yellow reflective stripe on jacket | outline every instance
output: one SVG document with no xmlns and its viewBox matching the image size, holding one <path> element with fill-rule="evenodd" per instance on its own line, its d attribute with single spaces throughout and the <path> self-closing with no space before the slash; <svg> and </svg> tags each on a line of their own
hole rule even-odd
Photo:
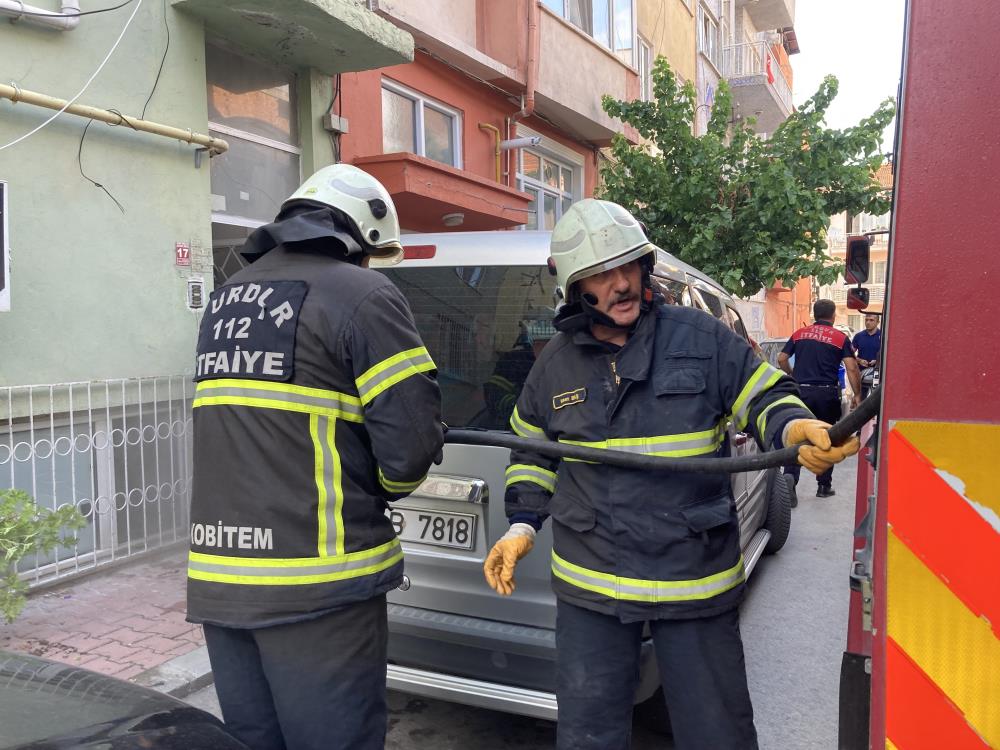
<svg viewBox="0 0 1000 750">
<path fill-rule="evenodd" d="M 335 442 L 336 419 L 317 415 L 310 415 L 310 434 L 313 441 L 315 478 L 318 494 L 318 553 L 320 557 L 341 555 L 344 551 L 343 496 L 341 461 Z"/>
<path fill-rule="evenodd" d="M 778 382 L 784 373 L 767 363 L 761 363 L 744 386 L 733 404 L 731 411 L 737 431 L 744 431 L 749 418 L 750 405 L 755 398 Z"/>
<path fill-rule="evenodd" d="M 435 369 L 435 365 L 427 349 L 421 346 L 401 352 L 384 360 L 370 368 L 356 380 L 356 385 L 362 404 L 367 405 L 377 396 L 394 385 L 413 375 Z"/>
<path fill-rule="evenodd" d="M 235 405 L 283 410 L 337 418 L 359 423 L 365 420 L 361 400 L 356 396 L 335 391 L 276 382 L 241 379 L 218 379 L 198 382 L 193 407 L 197 408 L 214 405 Z"/>
<path fill-rule="evenodd" d="M 390 480 L 385 477 L 380 466 L 378 472 L 379 483 L 383 488 L 392 493 L 410 493 L 418 489 L 426 478 L 426 475 L 415 481 L 411 482 L 401 482 Z"/>
<path fill-rule="evenodd" d="M 514 432 L 521 437 L 532 438 L 545 438 L 544 430 L 529 423 L 522 418 L 519 414 L 516 405 L 510 419 L 510 424 Z"/>
<path fill-rule="evenodd" d="M 632 438 L 613 438 L 601 441 L 579 441 L 560 438 L 559 442 L 583 447 L 611 449 L 631 453 L 654 456 L 673 457 L 684 457 L 709 454 L 716 452 L 725 439 L 725 427 L 721 424 L 712 429 L 690 433 Z M 570 461 L 579 461 L 579 459 L 564 459 Z"/>
<path fill-rule="evenodd" d="M 557 474 L 538 466 L 526 464 L 511 464 L 506 470 L 505 475 L 506 479 L 505 487 L 509 487 L 518 482 L 531 482 L 536 484 L 551 493 L 555 492 Z"/>
<path fill-rule="evenodd" d="M 254 585 L 301 585 L 323 583 L 360 577 L 384 571 L 403 559 L 403 553 L 398 538 L 372 549 L 345 554 L 312 558 L 249 558 L 221 556 L 190 552 L 189 557 L 188 577 L 197 580 L 231 584 Z"/>
<path fill-rule="evenodd" d="M 516 390 L 514 384 L 509 380 L 500 375 L 494 374 L 488 379 L 487 384 L 492 384 L 504 390 L 512 392 Z"/>
<path fill-rule="evenodd" d="M 756 422 L 758 433 L 762 441 L 764 440 L 767 418 L 770 411 L 776 407 L 783 404 L 790 404 L 799 406 L 808 411 L 808 408 L 800 398 L 794 395 L 788 395 L 777 400 L 769 404 L 763 409 Z"/>
<path fill-rule="evenodd" d="M 743 557 L 733 567 L 713 575 L 693 580 L 661 581 L 621 577 L 588 569 L 566 561 L 552 551 L 552 572 L 557 577 L 573 586 L 618 600 L 638 601 L 655 603 L 662 602 L 687 601 L 709 599 L 735 587 L 745 580 Z"/>
</svg>

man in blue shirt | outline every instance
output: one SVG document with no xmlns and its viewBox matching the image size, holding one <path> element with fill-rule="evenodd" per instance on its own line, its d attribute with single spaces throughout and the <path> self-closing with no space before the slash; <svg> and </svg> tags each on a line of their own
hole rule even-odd
<svg viewBox="0 0 1000 750">
<path fill-rule="evenodd" d="M 855 334 L 852 344 L 857 354 L 858 365 L 863 369 L 873 367 L 877 367 L 881 350 L 881 332 L 878 326 L 878 314 L 868 312 L 865 316 L 865 330 Z M 872 385 L 863 383 L 862 388 L 862 396 L 867 397 Z"/>
<path fill-rule="evenodd" d="M 855 394 L 855 404 L 860 403 L 861 381 L 852 343 L 847 335 L 832 325 L 837 311 L 833 300 L 820 299 L 814 305 L 815 324 L 801 328 L 794 333 L 778 356 L 778 364 L 781 369 L 792 375 L 799 385 L 803 401 L 817 418 L 832 424 L 840 419 L 841 414 L 838 370 L 841 362 L 845 365 L 847 377 Z M 832 497 L 832 466 L 817 477 L 817 497 Z M 798 481 L 799 467 L 788 467 L 784 470 Z M 795 359 L 794 370 L 789 361 L 794 354 Z"/>
</svg>

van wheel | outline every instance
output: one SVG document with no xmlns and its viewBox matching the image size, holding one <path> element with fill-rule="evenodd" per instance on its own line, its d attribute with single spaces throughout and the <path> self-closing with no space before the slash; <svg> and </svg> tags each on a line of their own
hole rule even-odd
<svg viewBox="0 0 1000 750">
<path fill-rule="evenodd" d="M 642 727 L 657 734 L 668 736 L 672 735 L 671 723 L 662 687 L 658 687 L 654 694 L 634 707 L 634 718 Z"/>
<path fill-rule="evenodd" d="M 789 533 L 791 522 L 791 509 L 796 496 L 794 480 L 791 476 L 781 473 L 776 473 L 773 478 L 769 495 L 767 512 L 764 526 L 771 534 L 764 551 L 768 554 L 773 554 L 777 552 L 784 546 Z"/>
</svg>

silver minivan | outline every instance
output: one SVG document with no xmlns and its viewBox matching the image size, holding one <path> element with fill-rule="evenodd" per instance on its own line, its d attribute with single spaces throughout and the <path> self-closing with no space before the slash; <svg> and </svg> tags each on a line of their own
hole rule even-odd
<svg viewBox="0 0 1000 750">
<path fill-rule="evenodd" d="M 405 550 L 406 573 L 403 584 L 389 595 L 389 687 L 403 692 L 551 720 L 556 719 L 554 656 L 555 599 L 550 587 L 551 534 L 548 523 L 537 536 L 535 549 L 517 566 L 515 594 L 508 598 L 499 597 L 484 581 L 482 567 L 486 553 L 508 527 L 503 502 L 508 449 L 447 444 L 442 461 L 413 495 L 392 505 L 388 511 Z M 549 232 L 500 231 L 404 235 L 404 260 L 383 270 L 407 297 L 423 340 L 437 364 L 445 424 L 458 429 L 506 430 L 514 402 L 535 358 L 555 332 L 553 327 L 555 279 L 547 268 Z M 774 470 L 733 475 L 733 493 L 739 511 L 744 559 L 748 575 L 763 554 L 780 550 L 789 532 L 794 486 L 788 477 Z M 722 321 L 746 339 L 747 334 L 732 298 L 712 279 L 661 251 L 655 266 L 654 277 L 669 303 L 698 307 Z M 635 700 L 654 727 L 666 720 L 652 645 L 648 640 L 643 647 L 642 676 Z M 731 454 L 741 455 L 758 450 L 752 436 L 730 429 Z"/>
</svg>

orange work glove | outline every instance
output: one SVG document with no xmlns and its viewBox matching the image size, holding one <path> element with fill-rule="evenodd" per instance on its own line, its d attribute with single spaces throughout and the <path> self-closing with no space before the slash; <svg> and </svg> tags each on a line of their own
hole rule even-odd
<svg viewBox="0 0 1000 750">
<path fill-rule="evenodd" d="M 789 422 L 785 429 L 783 441 L 786 446 L 800 444 L 797 460 L 799 464 L 815 474 L 819 475 L 835 464 L 858 452 L 861 444 L 857 436 L 853 436 L 841 446 L 832 446 L 828 431 L 831 425 L 819 420 L 809 419 L 799 419 Z"/>
<path fill-rule="evenodd" d="M 484 572 L 487 582 L 497 593 L 508 596 L 516 589 L 513 575 L 517 562 L 532 550 L 536 531 L 531 525 L 524 523 L 513 523 L 506 534 L 498 540 L 489 553 L 484 564 Z"/>
</svg>

